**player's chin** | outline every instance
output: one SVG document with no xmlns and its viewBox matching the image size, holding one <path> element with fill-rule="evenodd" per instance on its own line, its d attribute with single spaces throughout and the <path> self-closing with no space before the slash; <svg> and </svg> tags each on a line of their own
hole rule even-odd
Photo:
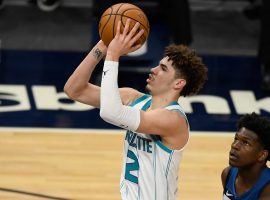
<svg viewBox="0 0 270 200">
<path fill-rule="evenodd" d="M 229 165 L 233 167 L 240 167 L 241 165 L 242 164 L 238 161 L 240 160 L 237 160 L 229 159 Z"/>
<path fill-rule="evenodd" d="M 145 90 L 149 93 L 151 93 L 151 88 L 148 83 L 145 87 Z"/>
</svg>

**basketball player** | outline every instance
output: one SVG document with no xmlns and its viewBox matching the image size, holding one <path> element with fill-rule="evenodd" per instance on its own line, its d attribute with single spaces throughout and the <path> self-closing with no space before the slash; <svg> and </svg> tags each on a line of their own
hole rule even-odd
<svg viewBox="0 0 270 200">
<path fill-rule="evenodd" d="M 141 199 L 144 200 L 164 200 L 166 199 L 175 200 L 178 189 L 178 171 L 183 149 L 187 143 L 189 138 L 189 127 L 187 117 L 177 101 L 180 95 L 185 96 L 195 94 L 201 89 L 207 77 L 207 69 L 200 59 L 195 53 L 184 46 L 180 46 L 172 45 L 166 48 L 165 55 L 156 67 L 152 68 L 148 78 L 146 87 L 150 94 L 144 94 L 132 88 L 118 88 L 117 80 L 118 74 L 119 58 L 139 48 L 142 45 L 134 45 L 143 33 L 143 30 L 138 31 L 139 26 L 138 22 L 129 32 L 129 20 L 127 20 L 124 30 L 120 33 L 120 23 L 118 23 L 116 35 L 107 48 L 100 40 L 77 68 L 66 83 L 64 90 L 70 98 L 80 102 L 100 108 L 100 116 L 107 122 L 127 130 L 125 138 L 124 149 L 124 159 L 120 187 L 122 199 L 129 200 Z M 101 59 L 106 55 L 103 72 L 101 87 L 88 83 L 94 68 Z"/>
<path fill-rule="evenodd" d="M 270 200 L 270 170 L 266 164 L 270 159 L 270 122 L 269 120 L 254 113 L 245 115 L 238 121 L 236 134 L 230 150 L 229 159 L 229 164 L 230 166 L 224 169 L 221 176 L 224 190 L 223 195 L 223 200 Z"/>
</svg>

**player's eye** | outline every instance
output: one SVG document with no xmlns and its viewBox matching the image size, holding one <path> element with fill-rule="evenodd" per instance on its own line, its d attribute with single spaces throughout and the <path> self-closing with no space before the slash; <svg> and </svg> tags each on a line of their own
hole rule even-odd
<svg viewBox="0 0 270 200">
<path fill-rule="evenodd" d="M 167 71 L 167 68 L 163 66 L 161 66 L 161 68 L 163 71 Z"/>
<path fill-rule="evenodd" d="M 245 145 L 250 145 L 250 143 L 248 141 L 244 140 L 241 142 Z"/>
</svg>

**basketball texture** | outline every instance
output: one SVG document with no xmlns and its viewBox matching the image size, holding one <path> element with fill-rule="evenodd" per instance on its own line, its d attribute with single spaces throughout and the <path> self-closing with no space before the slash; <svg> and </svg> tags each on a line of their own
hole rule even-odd
<svg viewBox="0 0 270 200">
<path fill-rule="evenodd" d="M 128 30 L 131 30 L 136 23 L 137 22 L 141 23 L 140 24 L 139 31 L 144 28 L 144 32 L 143 34 L 136 43 L 137 44 L 143 44 L 146 40 L 149 34 L 150 28 L 149 22 L 146 15 L 145 14 L 140 8 L 132 4 L 126 3 L 118 3 L 108 8 L 102 15 L 99 22 L 99 35 L 102 40 L 105 44 L 107 47 L 116 34 L 118 21 L 121 21 L 121 32 L 123 31 L 124 27 L 125 24 L 128 18 L 130 19 L 130 29 Z"/>
</svg>

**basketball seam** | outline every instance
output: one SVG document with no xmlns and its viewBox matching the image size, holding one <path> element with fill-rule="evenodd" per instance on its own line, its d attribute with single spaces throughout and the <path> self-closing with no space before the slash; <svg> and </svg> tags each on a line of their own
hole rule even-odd
<svg viewBox="0 0 270 200">
<path fill-rule="evenodd" d="M 146 39 L 146 38 L 143 34 L 139 39 L 139 41 L 145 41 Z M 125 25 L 123 21 L 122 16 L 123 16 L 125 15 L 121 14 L 121 21 L 123 28 L 124 26 Z M 143 24 L 142 26 L 144 27 Z M 132 17 L 131 19 L 133 19 Z M 130 17 L 129 16 L 129 18 L 130 18 Z M 136 21 L 136 20 L 135 19 L 135 21 Z M 140 22 L 140 24 L 141 24 L 141 23 Z"/>
<path fill-rule="evenodd" d="M 115 28 L 116 16 L 121 7 L 125 4 L 123 3 L 118 7 L 118 11 L 117 9 L 116 14 L 111 14 L 114 15 L 115 15 L 113 26 L 113 39 L 115 36 Z"/>
<path fill-rule="evenodd" d="M 143 12 L 141 9 L 131 8 L 130 9 L 126 9 L 122 14 L 122 16 L 125 16 L 124 13 L 125 15 L 125 12 L 132 10 L 138 10 L 144 14 L 145 15 Z M 147 27 L 146 27 L 138 21 L 132 18 L 132 17 L 128 17 L 130 18 L 137 22 L 139 22 L 141 26 L 142 25 L 145 29 L 146 30 L 147 29 L 148 30 Z M 148 24 L 147 22 L 148 26 L 149 26 L 149 23 L 147 17 L 145 16 L 145 19 L 146 17 Z M 148 32 L 149 31 L 147 31 L 147 32 Z M 148 27 L 148 28 L 149 28 L 149 27 Z"/>
<path fill-rule="evenodd" d="M 111 17 L 111 13 L 110 16 L 107 21 L 104 25 L 101 32 L 100 36 L 102 39 L 103 32 Z M 112 14 L 112 10 L 113 10 L 110 6 L 111 12 Z M 109 15 L 104 15 L 107 16 Z M 103 17 L 103 16 L 102 15 L 102 17 Z"/>
<path fill-rule="evenodd" d="M 148 30 L 149 29 L 149 27 L 148 28 L 146 27 L 141 23 L 137 20 L 131 17 L 126 15 L 123 15 L 123 14 L 108 14 L 101 17 L 108 16 L 108 15 L 118 15 L 121 16 L 121 19 L 122 17 L 126 17 L 129 18 L 137 22 L 139 22 L 141 26 L 143 26 L 145 28 L 145 30 Z M 149 24 L 149 23 L 148 24 Z M 149 26 L 149 25 L 148 26 Z M 148 31 L 147 32 L 148 32 Z"/>
</svg>

